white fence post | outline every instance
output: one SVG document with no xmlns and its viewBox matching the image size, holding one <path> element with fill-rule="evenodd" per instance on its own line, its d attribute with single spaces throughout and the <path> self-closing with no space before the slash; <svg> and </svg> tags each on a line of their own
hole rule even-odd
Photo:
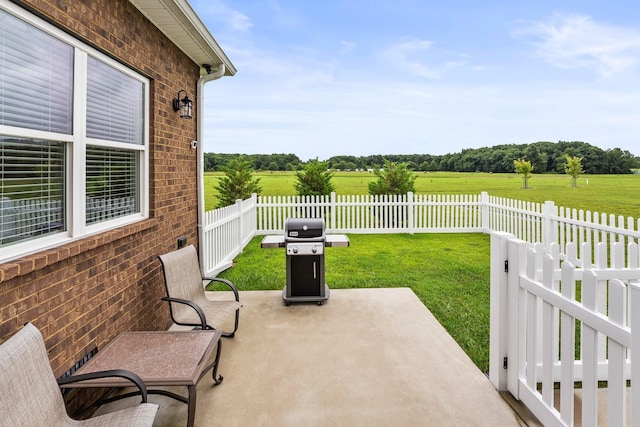
<svg viewBox="0 0 640 427">
<path fill-rule="evenodd" d="M 502 232 L 494 232 L 491 237 L 490 249 L 491 253 L 490 260 L 490 349 L 489 377 L 495 388 L 500 391 L 507 391 L 507 370 L 505 366 L 508 352 L 507 348 L 508 322 L 507 276 L 506 267 L 508 258 L 507 253 L 508 241 L 514 238 L 513 234 Z"/>
<path fill-rule="evenodd" d="M 543 214 L 542 229 L 543 242 L 545 248 L 549 249 L 550 245 L 558 240 L 557 235 L 557 231 L 553 217 L 558 215 L 558 208 L 553 201 L 546 201 L 543 206 Z"/>
<path fill-rule="evenodd" d="M 629 287 L 630 310 L 629 317 L 629 326 L 631 330 L 630 348 L 631 370 L 631 400 L 630 404 L 631 412 L 631 426 L 640 426 L 640 310 L 640 284 L 636 282 L 630 282 Z"/>
<path fill-rule="evenodd" d="M 480 198 L 481 214 L 481 221 L 480 225 L 482 230 L 486 233 L 491 231 L 490 217 L 489 212 L 489 196 L 487 192 L 481 192 Z"/>
<path fill-rule="evenodd" d="M 331 231 L 336 229 L 337 205 L 336 194 L 335 192 L 331 192 L 330 197 L 330 203 L 329 207 L 328 214 L 330 218 L 330 227 Z"/>
<path fill-rule="evenodd" d="M 408 233 L 413 234 L 415 233 L 414 206 L 414 192 L 407 192 L 407 219 Z"/>
<path fill-rule="evenodd" d="M 507 242 L 507 263 L 505 264 L 507 271 L 507 351 L 508 355 L 507 364 L 507 383 L 508 391 L 517 399 L 519 399 L 519 382 L 520 364 L 522 360 L 520 354 L 520 337 L 524 336 L 525 332 L 522 328 L 521 321 L 522 305 L 524 300 L 520 294 L 524 293 L 520 287 L 520 277 L 525 274 L 526 266 L 526 260 L 527 242 L 517 239 L 512 239 Z"/>
</svg>

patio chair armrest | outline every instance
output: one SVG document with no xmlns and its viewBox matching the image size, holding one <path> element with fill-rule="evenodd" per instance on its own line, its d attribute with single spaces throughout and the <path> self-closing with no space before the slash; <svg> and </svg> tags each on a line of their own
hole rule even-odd
<svg viewBox="0 0 640 427">
<path fill-rule="evenodd" d="M 58 378 L 57 381 L 59 386 L 67 385 L 79 382 L 102 378 L 117 377 L 126 379 L 132 382 L 140 391 L 142 399 L 141 403 L 147 403 L 147 389 L 142 379 L 136 374 L 127 370 L 118 369 L 114 370 L 98 371 L 90 373 L 84 374 L 73 375 L 62 378 Z"/>
<path fill-rule="evenodd" d="M 161 300 L 166 301 L 170 303 L 173 302 L 187 305 L 194 309 L 199 317 L 200 318 L 202 330 L 207 329 L 206 317 L 201 307 L 197 304 L 195 302 L 183 299 L 170 297 L 162 297 Z"/>
<path fill-rule="evenodd" d="M 225 284 L 233 291 L 235 298 L 236 301 L 239 302 L 239 295 L 237 287 L 230 281 L 226 279 L 215 277 L 203 277 L 204 280 L 208 280 L 213 281 L 220 282 Z"/>
</svg>

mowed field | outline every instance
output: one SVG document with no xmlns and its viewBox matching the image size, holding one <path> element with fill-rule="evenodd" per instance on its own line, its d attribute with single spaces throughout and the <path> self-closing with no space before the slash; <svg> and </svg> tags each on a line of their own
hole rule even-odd
<svg viewBox="0 0 640 427">
<path fill-rule="evenodd" d="M 577 187 L 571 187 L 571 177 L 561 174 L 535 174 L 529 179 L 529 189 L 522 188 L 522 178 L 516 174 L 464 173 L 440 172 L 417 172 L 416 189 L 418 194 L 477 194 L 486 190 L 490 195 L 541 203 L 545 201 L 553 201 L 559 206 L 636 218 L 640 217 L 640 175 L 582 175 L 578 180 Z M 263 196 L 275 196 L 296 195 L 294 185 L 296 181 L 294 172 L 255 172 L 254 177 L 259 178 Z M 332 181 L 338 194 L 345 195 L 368 194 L 368 183 L 376 179 L 375 174 L 368 172 L 336 172 Z M 217 193 L 215 186 L 222 173 L 206 173 L 205 178 L 205 192 L 206 210 L 215 209 Z"/>
</svg>

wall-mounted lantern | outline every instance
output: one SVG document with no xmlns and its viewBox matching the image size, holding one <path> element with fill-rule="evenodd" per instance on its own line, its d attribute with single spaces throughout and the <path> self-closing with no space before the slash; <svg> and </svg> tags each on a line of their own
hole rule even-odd
<svg viewBox="0 0 640 427">
<path fill-rule="evenodd" d="M 185 90 L 180 90 L 177 95 L 177 97 L 173 99 L 173 107 L 174 111 L 180 111 L 180 118 L 187 119 L 192 119 L 192 100 L 190 100 Z M 180 94 L 184 92 L 184 98 L 180 99 Z"/>
</svg>

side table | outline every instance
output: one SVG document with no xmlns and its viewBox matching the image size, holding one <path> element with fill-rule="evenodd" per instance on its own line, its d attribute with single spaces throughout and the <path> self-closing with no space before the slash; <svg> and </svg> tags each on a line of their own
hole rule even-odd
<svg viewBox="0 0 640 427">
<path fill-rule="evenodd" d="M 187 427 L 194 426 L 196 406 L 196 387 L 201 378 L 211 369 L 215 386 L 223 380 L 222 376 L 217 376 L 217 371 L 221 348 L 220 342 L 221 332 L 217 330 L 194 330 L 192 331 L 167 331 L 127 332 L 119 334 L 74 374 L 82 374 L 97 371 L 113 369 L 126 369 L 140 376 L 147 387 L 168 386 L 187 386 L 188 398 L 165 390 L 148 389 L 147 393 L 164 395 L 186 403 L 188 407 Z M 73 387 L 129 387 L 132 383 L 118 378 L 105 378 L 73 384 Z M 133 392 L 118 395 L 101 401 L 100 403 L 105 403 L 139 394 Z M 215 347 L 218 347 L 214 361 L 206 365 Z"/>
</svg>

